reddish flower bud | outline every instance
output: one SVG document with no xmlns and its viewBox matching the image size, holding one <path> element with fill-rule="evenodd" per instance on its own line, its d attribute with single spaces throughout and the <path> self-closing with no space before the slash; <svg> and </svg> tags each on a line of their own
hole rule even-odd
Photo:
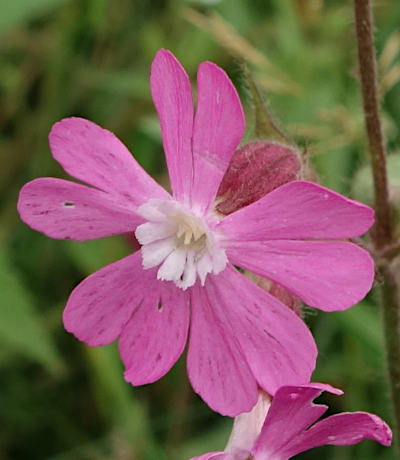
<svg viewBox="0 0 400 460">
<path fill-rule="evenodd" d="M 235 151 L 228 168 L 223 178 L 217 194 L 218 203 L 215 209 L 222 214 L 227 215 L 259 199 L 276 188 L 290 181 L 297 179 L 300 172 L 301 166 L 297 153 L 293 148 L 276 142 L 268 141 L 255 141 L 247 144 Z"/>
</svg>

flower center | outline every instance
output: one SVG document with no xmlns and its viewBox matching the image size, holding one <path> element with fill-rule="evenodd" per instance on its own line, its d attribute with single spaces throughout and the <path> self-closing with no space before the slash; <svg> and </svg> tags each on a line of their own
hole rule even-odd
<svg viewBox="0 0 400 460">
<path fill-rule="evenodd" d="M 202 240 L 204 245 L 206 240 L 206 234 L 201 222 L 193 216 L 180 212 L 176 213 L 167 217 L 168 220 L 177 224 L 177 228 L 176 237 L 182 242 L 180 243 L 187 246 L 197 244 Z"/>
<path fill-rule="evenodd" d="M 225 252 L 222 248 L 218 247 L 216 234 L 209 227 L 205 218 L 197 216 L 189 209 L 178 202 L 170 200 L 160 200 L 152 199 L 138 208 L 137 213 L 148 221 L 137 227 L 135 234 L 141 245 L 143 268 L 148 269 L 160 265 L 157 275 L 157 279 L 174 281 L 176 285 L 184 290 L 194 285 L 198 276 L 203 286 L 208 273 L 218 274 L 225 268 L 227 261 Z"/>
</svg>

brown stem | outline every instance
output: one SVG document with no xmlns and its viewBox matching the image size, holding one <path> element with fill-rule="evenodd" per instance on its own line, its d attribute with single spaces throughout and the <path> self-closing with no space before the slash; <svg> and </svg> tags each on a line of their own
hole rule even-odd
<svg viewBox="0 0 400 460">
<path fill-rule="evenodd" d="M 376 252 L 380 252 L 383 256 L 380 265 L 380 273 L 383 282 L 380 288 L 380 296 L 389 382 L 393 407 L 394 431 L 394 437 L 400 454 L 400 310 L 400 292 L 398 275 L 388 256 L 385 252 L 385 248 L 395 245 L 393 238 L 391 209 L 388 192 L 385 146 L 382 131 L 380 115 L 375 50 L 373 40 L 373 21 L 371 0 L 354 0 L 359 67 L 366 130 L 371 158 L 373 174 L 375 203 L 376 221 L 372 233 L 372 237 Z"/>
<path fill-rule="evenodd" d="M 376 218 L 373 234 L 374 244 L 378 250 L 391 243 L 392 239 L 391 211 L 388 192 L 385 148 L 381 126 L 375 52 L 373 40 L 373 24 L 371 0 L 354 0 L 359 67 L 366 129 L 371 157 L 373 174 Z"/>
</svg>

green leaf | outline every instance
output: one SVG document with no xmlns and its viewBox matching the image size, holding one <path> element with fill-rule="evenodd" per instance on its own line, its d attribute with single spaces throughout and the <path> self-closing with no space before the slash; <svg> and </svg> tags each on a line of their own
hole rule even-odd
<svg viewBox="0 0 400 460">
<path fill-rule="evenodd" d="M 20 353 L 42 364 L 53 374 L 58 374 L 63 371 L 63 364 L 49 332 L 41 321 L 39 316 L 34 308 L 30 293 L 24 286 L 15 272 L 12 266 L 6 258 L 3 249 L 0 253 L 0 283 L 2 294 L 2 304 L 0 308 L 0 345 L 12 351 Z"/>
</svg>

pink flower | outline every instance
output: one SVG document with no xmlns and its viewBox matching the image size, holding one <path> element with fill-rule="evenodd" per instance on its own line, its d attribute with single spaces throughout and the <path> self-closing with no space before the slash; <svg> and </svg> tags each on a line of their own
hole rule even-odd
<svg viewBox="0 0 400 460">
<path fill-rule="evenodd" d="M 224 218 L 218 216 L 213 207 L 217 190 L 245 128 L 243 111 L 236 91 L 223 70 L 208 62 L 201 63 L 198 72 L 197 110 L 194 116 L 191 86 L 184 69 L 169 51 L 161 50 L 156 55 L 151 72 L 152 96 L 160 118 L 162 135 L 173 195 L 169 194 L 144 172 L 125 147 L 113 134 L 86 120 L 71 117 L 55 124 L 49 136 L 53 156 L 70 175 L 90 186 L 54 178 L 39 178 L 25 185 L 21 190 L 18 208 L 23 222 L 51 237 L 81 241 L 134 231 L 142 249 L 94 273 L 73 290 L 63 315 L 65 328 L 90 346 L 105 345 L 119 338 L 119 351 L 126 368 L 125 379 L 135 386 L 157 381 L 169 370 L 183 352 L 189 335 L 187 366 L 193 388 L 214 410 L 232 416 L 251 409 L 257 401 L 259 386 L 272 395 L 281 385 L 307 383 L 314 368 L 317 351 L 309 330 L 293 312 L 238 272 L 233 265 L 249 269 L 282 285 L 312 305 L 325 310 L 344 309 L 360 300 L 370 288 L 373 278 L 373 264 L 368 252 L 348 242 L 314 241 L 315 239 L 348 238 L 363 234 L 373 223 L 373 210 L 312 183 L 292 182 L 278 188 L 258 201 Z"/>
<path fill-rule="evenodd" d="M 314 404 L 313 400 L 319 396 L 324 390 L 336 394 L 342 394 L 342 392 L 328 385 L 315 383 L 301 386 L 283 386 L 276 393 L 272 401 L 265 395 L 261 393 L 258 402 L 251 412 L 242 414 L 235 418 L 233 430 L 227 446 L 224 452 L 214 452 L 195 457 L 192 460 L 286 460 L 304 451 L 327 444 L 338 445 L 350 445 L 358 443 L 365 439 L 372 439 L 386 446 L 391 445 L 392 433 L 387 424 L 376 415 L 364 412 L 350 412 L 333 415 L 315 423 L 318 419 L 329 407 Z"/>
</svg>

